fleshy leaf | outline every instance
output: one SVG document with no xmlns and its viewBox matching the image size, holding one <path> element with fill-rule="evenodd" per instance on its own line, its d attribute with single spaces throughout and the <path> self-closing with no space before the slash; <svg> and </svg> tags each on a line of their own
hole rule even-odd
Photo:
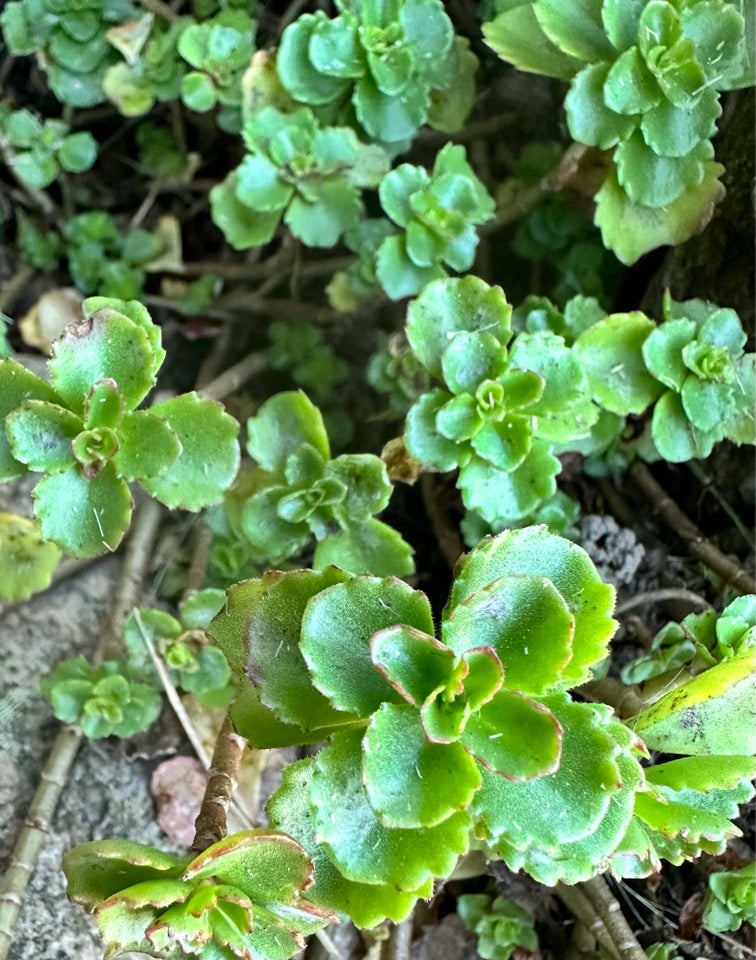
<svg viewBox="0 0 756 960">
<path fill-rule="evenodd" d="M 535 16 L 533 3 L 528 2 L 509 6 L 492 21 L 483 25 L 483 32 L 486 43 L 501 57 L 523 71 L 569 80 L 583 65 L 583 59 L 574 57 L 564 52 L 546 35 Z"/>
<path fill-rule="evenodd" d="M 575 621 L 565 601 L 549 579 L 525 574 L 506 575 L 480 589 L 455 606 L 443 624 L 443 640 L 458 655 L 476 646 L 487 645 L 494 649 L 505 669 L 504 686 L 508 689 L 521 691 L 528 694 L 540 694 L 559 683 L 562 671 L 571 658 Z"/>
<path fill-rule="evenodd" d="M 118 474 L 128 480 L 137 480 L 158 476 L 165 472 L 177 459 L 181 451 L 181 445 L 175 432 L 169 424 L 150 410 L 132 412 L 126 415 L 117 431 L 121 447 L 112 460 Z"/>
<path fill-rule="evenodd" d="M 348 879 L 342 875 L 328 856 L 324 847 L 316 841 L 314 815 L 308 796 L 315 760 L 310 758 L 289 764 L 284 770 L 282 784 L 268 803 L 267 810 L 272 826 L 294 837 L 309 853 L 314 865 L 314 882 L 305 892 L 306 899 L 322 907 L 345 913 L 361 928 L 371 928 L 387 917 L 398 923 L 407 916 L 418 897 L 430 896 L 432 892 L 432 877 L 417 891 L 403 892 L 388 884 L 362 884 Z"/>
<path fill-rule="evenodd" d="M 317 570 L 332 564 L 340 567 L 354 574 L 370 574 L 381 577 L 388 576 L 407 577 L 414 572 L 413 550 L 397 531 L 383 522 L 372 517 L 357 523 L 351 523 L 344 529 L 327 537 L 318 543 L 313 560 L 313 568 Z"/>
<path fill-rule="evenodd" d="M 754 650 L 723 662 L 699 674 L 665 695 L 627 722 L 650 748 L 665 752 L 700 756 L 714 754 L 743 755 L 756 750 L 756 699 L 754 695 Z"/>
<path fill-rule="evenodd" d="M 452 675 L 455 658 L 452 652 L 432 636 L 401 623 L 373 633 L 371 640 L 371 657 L 376 667 L 406 700 L 418 707 L 423 705 L 441 688 L 446 686 Z"/>
<path fill-rule="evenodd" d="M 362 781 L 361 732 L 339 734 L 318 754 L 310 788 L 310 796 L 315 809 L 316 837 L 326 848 L 341 873 L 350 880 L 372 884 L 389 884 L 401 891 L 414 891 L 436 877 L 446 877 L 451 873 L 459 857 L 468 850 L 471 821 L 469 813 L 455 813 L 437 826 L 414 829 L 392 830 L 381 825 L 371 807 Z"/>
<path fill-rule="evenodd" d="M 112 379 L 117 383 L 127 410 L 132 410 L 141 402 L 153 385 L 160 364 L 147 333 L 127 316 L 113 309 L 104 307 L 95 311 L 79 324 L 67 327 L 62 336 L 55 342 L 49 366 L 52 384 L 73 412 L 82 414 L 87 397 L 93 384 L 104 379 Z"/>
<path fill-rule="evenodd" d="M 434 631 L 429 602 L 425 595 L 393 578 L 358 577 L 325 590 L 311 599 L 306 608 L 302 624 L 301 650 L 313 677 L 314 683 L 338 709 L 363 717 L 370 715 L 385 701 L 398 701 L 400 697 L 374 666 L 370 658 L 370 638 L 378 630 L 404 622 L 430 635 Z"/>
<path fill-rule="evenodd" d="M 26 600 L 34 593 L 44 589 L 50 584 L 52 576 L 60 558 L 60 551 L 56 545 L 43 540 L 35 523 L 22 517 L 0 512 L 0 597 L 8 601 Z"/>
<path fill-rule="evenodd" d="M 127 483 L 116 476 L 112 464 L 107 464 L 97 475 L 88 480 L 76 465 L 61 473 L 43 477 L 34 489 L 35 511 L 43 537 L 56 543 L 68 554 L 75 557 L 91 557 L 115 550 L 129 525 L 133 504 Z"/>
<path fill-rule="evenodd" d="M 330 459 L 330 445 L 320 412 L 302 391 L 277 393 L 262 405 L 255 416 L 248 421 L 248 451 L 265 470 L 282 472 L 290 454 L 304 443 L 311 444 L 324 460 Z"/>
<path fill-rule="evenodd" d="M 542 527 L 531 527 L 521 530 L 506 531 L 493 538 L 486 538 L 460 560 L 449 601 L 444 611 L 444 622 L 455 617 L 455 609 L 479 591 L 506 575 L 545 577 L 551 581 L 574 617 L 575 623 L 571 660 L 563 670 L 561 682 L 577 684 L 588 679 L 590 667 L 606 655 L 608 641 L 616 629 L 616 623 L 611 617 L 614 601 L 614 589 L 602 581 L 587 553 L 569 540 L 549 533 Z M 501 659 L 506 668 L 505 654 Z"/>
<path fill-rule="evenodd" d="M 442 822 L 456 812 L 466 810 L 482 780 L 474 761 L 459 743 L 429 743 L 421 724 L 418 711 L 410 705 L 384 704 L 371 718 L 363 743 L 363 779 L 370 803 L 380 823 L 387 827 L 405 829 L 433 826 Z"/>
<path fill-rule="evenodd" d="M 83 429 L 82 419 L 63 407 L 42 400 L 27 400 L 8 415 L 5 425 L 6 431 L 14 458 L 35 471 L 50 473 L 58 473 L 72 466 L 74 462 L 71 442 Z"/>
<path fill-rule="evenodd" d="M 181 448 L 178 456 L 163 473 L 140 480 L 147 491 L 169 507 L 197 511 L 221 499 L 223 493 L 233 482 L 239 467 L 240 455 L 237 439 L 238 425 L 217 402 L 203 398 L 193 392 L 153 405 L 150 412 L 167 423 L 176 435 Z"/>
<path fill-rule="evenodd" d="M 48 383 L 28 370 L 16 361 L 11 359 L 0 360 L 0 417 L 4 422 L 9 414 L 27 400 L 35 400 L 58 404 L 60 399 Z M 26 472 L 26 467 L 13 457 L 5 430 L 0 430 L 0 483 L 9 480 Z"/>
</svg>

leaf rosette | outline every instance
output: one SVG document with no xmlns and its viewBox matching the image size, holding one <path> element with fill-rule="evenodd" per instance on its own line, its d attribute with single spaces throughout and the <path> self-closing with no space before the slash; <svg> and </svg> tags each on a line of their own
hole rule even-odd
<svg viewBox="0 0 756 960">
<path fill-rule="evenodd" d="M 85 302 L 86 319 L 67 328 L 53 346 L 49 384 L 10 359 L 0 363 L 0 409 L 5 419 L 5 435 L 0 443 L 0 476 L 4 481 L 29 470 L 45 474 L 34 489 L 35 511 L 42 535 L 74 556 L 93 556 L 116 548 L 129 524 L 132 508 L 129 481 L 137 481 L 165 504 L 195 511 L 219 499 L 238 469 L 237 424 L 214 402 L 189 394 L 158 403 L 147 410 L 135 409 L 153 386 L 165 355 L 158 330 L 141 304 L 93 297 Z"/>
<path fill-rule="evenodd" d="M 291 837 L 268 830 L 253 830 L 226 837 L 195 857 L 177 857 L 131 841 L 107 840 L 82 844 L 64 854 L 63 867 L 67 877 L 69 898 L 91 911 L 111 954 L 132 950 L 168 960 L 199 956 L 212 960 L 258 960 L 285 960 L 303 948 L 304 937 L 337 918 L 331 913 L 304 900 L 301 893 L 312 883 L 313 866 L 305 851 Z"/>
</svg>

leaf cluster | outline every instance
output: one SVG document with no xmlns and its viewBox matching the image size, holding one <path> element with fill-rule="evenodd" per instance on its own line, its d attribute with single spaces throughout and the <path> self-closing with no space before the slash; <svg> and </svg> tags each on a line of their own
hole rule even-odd
<svg viewBox="0 0 756 960">
<path fill-rule="evenodd" d="M 702 924 L 706 929 L 716 933 L 724 931 L 737 931 L 744 922 L 756 927 L 756 875 L 752 862 L 736 870 L 715 872 L 710 875 L 708 889 L 703 905 Z"/>
<path fill-rule="evenodd" d="M 374 517 L 387 506 L 392 489 L 383 460 L 371 454 L 345 454 L 331 459 L 330 444 L 320 412 L 302 392 L 285 392 L 272 396 L 248 422 L 248 451 L 258 465 L 243 471 L 226 498 L 225 511 L 231 530 L 254 548 L 255 554 L 273 565 L 301 553 L 315 537 L 314 568 L 334 563 L 355 573 L 373 572 L 382 575 L 407 575 L 413 571 L 412 550 L 396 531 Z"/>
<path fill-rule="evenodd" d="M 108 67 L 116 62 L 116 53 L 106 37 L 107 28 L 138 19 L 139 10 L 131 0 L 81 0 L 73 4 L 67 0 L 11 0 L 0 14 L 0 25 L 9 51 L 15 56 L 38 54 L 52 91 L 62 103 L 75 107 L 92 107 L 104 101 L 103 80 Z"/>
<path fill-rule="evenodd" d="M 531 951 L 538 950 L 538 941 L 532 916 L 515 902 L 503 897 L 482 893 L 461 895 L 457 901 L 457 911 L 467 927 L 478 935 L 477 954 L 485 960 L 508 960 L 519 946 Z"/>
<path fill-rule="evenodd" d="M 347 378 L 347 366 L 334 352 L 324 338 L 321 330 L 313 324 L 274 321 L 268 328 L 268 334 L 271 344 L 268 353 L 270 367 L 275 370 L 288 370 L 297 385 L 307 391 L 319 403 L 332 399 L 337 386 Z"/>
<path fill-rule="evenodd" d="M 505 2 L 498 3 L 499 15 L 483 27 L 486 40 L 499 55 L 521 69 L 572 81 L 565 102 L 569 130 L 576 141 L 612 152 L 612 167 L 597 197 L 596 222 L 601 228 L 605 244 L 625 263 L 633 263 L 643 253 L 665 243 L 684 241 L 709 221 L 713 203 L 723 195 L 717 179 L 723 169 L 713 161 L 712 139 L 721 110 L 719 92 L 753 84 L 753 59 L 748 50 L 753 29 L 753 7 L 746 4 L 748 23 L 740 4 L 707 0 L 655 0 L 631 4 L 608 0 L 568 8 L 554 0 L 528 0 L 524 3 Z"/>
<path fill-rule="evenodd" d="M 358 122 L 371 139 L 400 148 L 404 142 L 412 139 L 421 125 L 437 118 L 442 129 L 463 123 L 472 99 L 464 96 L 449 109 L 432 101 L 432 95 L 451 89 L 455 83 L 464 88 L 474 73 L 477 62 L 465 47 L 455 43 L 453 27 L 440 0 L 391 0 L 387 3 L 376 0 L 337 0 L 338 16 L 330 19 L 322 11 L 302 15 L 284 31 L 277 56 L 277 69 L 282 85 L 296 101 L 319 107 L 351 103 Z"/>
<path fill-rule="evenodd" d="M 10 358 L 0 362 L 0 407 L 6 430 L 0 441 L 0 480 L 7 481 L 30 470 L 44 475 L 34 489 L 34 509 L 43 537 L 63 547 L 71 556 L 93 556 L 115 548 L 129 525 L 132 509 L 129 481 L 138 481 L 150 494 L 171 507 L 198 510 L 218 500 L 233 480 L 238 467 L 237 423 L 217 404 L 192 393 L 162 401 L 143 411 L 136 408 L 151 389 L 165 356 L 159 332 L 145 308 L 136 302 L 92 298 L 85 302 L 86 318 L 79 324 L 69 326 L 54 344 L 48 383 Z"/>
<path fill-rule="evenodd" d="M 82 844 L 65 853 L 62 866 L 68 881 L 68 896 L 92 913 L 110 954 L 133 951 L 169 960 L 200 956 L 209 960 L 257 959 L 285 960 L 304 947 L 304 937 L 335 919 L 330 913 L 302 900 L 302 893 L 312 882 L 313 865 L 303 848 L 289 837 L 269 830 L 251 830 L 222 839 L 193 858 L 164 853 L 146 845 L 123 840 L 100 840 Z"/>
<path fill-rule="evenodd" d="M 25 109 L 10 111 L 0 106 L 0 130 L 13 149 L 12 168 L 17 177 L 25 184 L 33 188 L 45 188 L 56 180 L 61 170 L 73 173 L 80 173 L 89 169 L 97 158 L 97 143 L 89 131 L 70 133 L 69 125 L 62 121 L 49 119 L 43 121 L 37 115 Z"/>
<path fill-rule="evenodd" d="M 229 243 L 238 250 L 268 243 L 282 219 L 296 237 L 309 246 L 333 246 L 345 230 L 355 226 L 363 214 L 360 189 L 367 186 L 376 186 L 388 168 L 388 158 L 379 147 L 362 145 L 351 128 L 322 126 L 308 107 L 289 114 L 282 113 L 274 107 L 265 107 L 244 123 L 242 134 L 248 152 L 241 165 L 210 192 L 213 221 L 220 227 Z"/>
</svg>

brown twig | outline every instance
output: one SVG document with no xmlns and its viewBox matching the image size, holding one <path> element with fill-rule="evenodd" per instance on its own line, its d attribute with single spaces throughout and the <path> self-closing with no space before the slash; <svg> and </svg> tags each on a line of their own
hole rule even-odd
<svg viewBox="0 0 756 960">
<path fill-rule="evenodd" d="M 676 601 L 690 604 L 703 610 L 711 608 L 711 604 L 698 594 L 692 591 L 681 588 L 664 588 L 642 592 L 635 595 L 622 603 L 618 604 L 614 613 L 619 616 L 636 607 L 648 604 L 661 603 L 672 601 Z"/>
<path fill-rule="evenodd" d="M 625 684 L 615 678 L 607 676 L 599 679 L 587 682 L 578 688 L 577 692 L 592 700 L 610 705 L 621 719 L 633 716 L 642 710 L 646 704 L 639 692 L 637 685 Z"/>
<path fill-rule="evenodd" d="M 209 771 L 207 784 L 200 811 L 195 823 L 195 835 L 191 849 L 197 853 L 201 853 L 213 844 L 223 839 L 227 831 L 227 816 L 232 794 L 235 787 L 237 774 L 245 746 L 245 740 L 235 732 L 231 720 L 227 717 L 224 721 L 216 743 Z"/>
<path fill-rule="evenodd" d="M 439 494 L 437 477 L 430 473 L 424 473 L 420 475 L 419 485 L 424 505 L 439 547 L 449 566 L 453 569 L 459 558 L 464 551 L 464 543 L 459 533 L 450 522 L 447 510 Z"/>
<path fill-rule="evenodd" d="M 653 513 L 657 514 L 664 523 L 673 530 L 686 542 L 691 553 L 704 564 L 719 575 L 723 580 L 745 594 L 756 593 L 756 579 L 734 563 L 703 535 L 696 525 L 686 516 L 674 501 L 658 483 L 644 463 L 636 459 L 629 467 L 628 476 L 631 481 L 651 502 Z"/>
<path fill-rule="evenodd" d="M 623 914 L 619 903 L 611 892 L 604 877 L 600 875 L 591 878 L 579 885 L 601 919 L 615 946 L 621 960 L 648 960 L 647 955 L 638 942 Z"/>
</svg>

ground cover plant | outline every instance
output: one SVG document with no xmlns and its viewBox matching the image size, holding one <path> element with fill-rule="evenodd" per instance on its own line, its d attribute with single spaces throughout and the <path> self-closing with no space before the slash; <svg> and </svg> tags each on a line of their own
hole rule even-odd
<svg viewBox="0 0 756 960">
<path fill-rule="evenodd" d="M 61 728 L 43 779 L 0 886 L 0 959 L 14 956 L 14 929 L 57 801 L 82 738 L 112 743 L 159 727 L 165 696 L 202 757 L 195 723 L 216 724 L 190 850 L 101 835 L 70 847 L 61 858 L 69 899 L 91 915 L 107 956 L 272 960 L 325 950 L 342 960 L 377 955 L 399 959 L 453 916 L 480 957 L 746 956 L 754 944 L 754 837 L 745 815 L 755 793 L 756 607 L 747 471 L 756 437 L 753 310 L 750 208 L 754 0 L 588 0 L 568 6 L 551 0 L 335 0 L 334 4 L 243 0 L 10 0 L 0 13 L 1 309 L 8 325 L 0 345 L 0 482 L 14 487 L 15 512 L 0 512 L 0 597 L 16 604 L 112 552 L 125 556 L 108 629 L 89 658 L 62 650 L 38 684 Z M 612 514 L 665 558 L 653 571 L 623 579 L 587 534 L 588 514 Z M 263 808 L 254 810 L 242 764 L 272 754 L 288 758 Z M 157 578 L 149 562 L 161 537 L 168 542 Z M 644 904 L 623 912 L 617 896 Z"/>
</svg>

